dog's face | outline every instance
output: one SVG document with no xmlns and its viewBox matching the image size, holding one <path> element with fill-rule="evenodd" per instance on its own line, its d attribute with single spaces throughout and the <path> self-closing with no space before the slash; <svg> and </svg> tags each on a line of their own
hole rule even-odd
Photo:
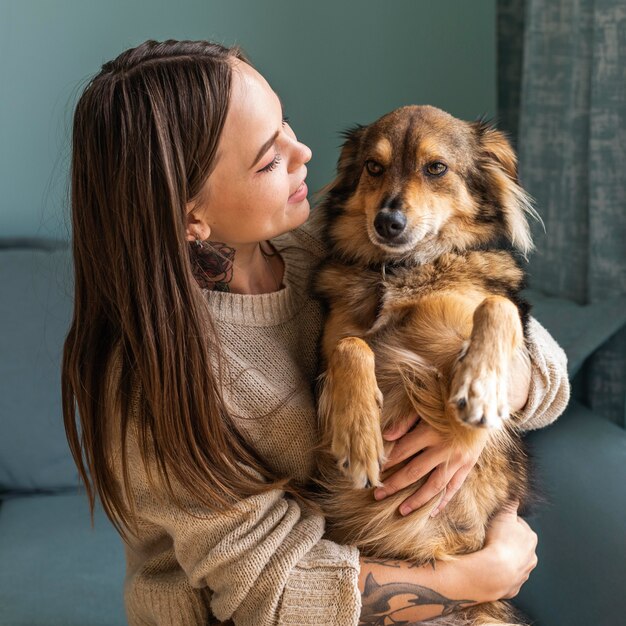
<svg viewBox="0 0 626 626">
<path fill-rule="evenodd" d="M 407 106 L 393 111 L 366 127 L 360 126 L 348 132 L 339 158 L 337 177 L 326 190 L 328 194 L 325 203 L 331 215 L 329 234 L 338 251 L 350 257 L 371 262 L 410 258 L 420 263 L 428 262 L 448 251 L 460 251 L 476 245 L 487 245 L 503 238 L 525 255 L 532 249 L 532 243 L 525 213 L 535 214 L 525 193 L 517 183 L 516 157 L 505 135 L 481 122 L 471 123 L 459 120 L 431 106 Z"/>
</svg>

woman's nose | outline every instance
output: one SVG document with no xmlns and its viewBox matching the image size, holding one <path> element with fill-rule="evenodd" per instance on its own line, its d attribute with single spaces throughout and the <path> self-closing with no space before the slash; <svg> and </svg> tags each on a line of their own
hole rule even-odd
<svg viewBox="0 0 626 626">
<path fill-rule="evenodd" d="M 312 159 L 312 150 L 305 144 L 296 140 L 293 146 L 289 163 L 288 171 L 294 171 Z"/>
<path fill-rule="evenodd" d="M 305 164 L 306 163 L 312 158 L 312 152 L 310 148 L 305 144 L 301 144 L 302 148 L 304 152 L 304 156 L 303 160 Z"/>
</svg>

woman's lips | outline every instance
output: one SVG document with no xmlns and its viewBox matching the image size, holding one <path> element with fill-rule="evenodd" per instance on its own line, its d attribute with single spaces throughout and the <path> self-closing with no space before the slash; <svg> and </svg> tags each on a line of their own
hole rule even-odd
<svg viewBox="0 0 626 626">
<path fill-rule="evenodd" d="M 308 192 L 308 188 L 304 180 L 298 188 L 288 199 L 288 203 L 296 203 L 301 201 L 306 197 Z"/>
</svg>

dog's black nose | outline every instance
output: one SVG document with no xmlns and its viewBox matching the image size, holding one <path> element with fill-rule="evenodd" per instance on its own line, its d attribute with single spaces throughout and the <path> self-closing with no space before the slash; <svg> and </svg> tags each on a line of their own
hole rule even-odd
<svg viewBox="0 0 626 626">
<path fill-rule="evenodd" d="M 388 240 L 392 240 L 396 238 L 404 231 L 407 221 L 405 216 L 400 210 L 394 210 L 382 209 L 376 216 L 374 222 L 374 226 L 378 234 L 382 237 Z"/>
</svg>

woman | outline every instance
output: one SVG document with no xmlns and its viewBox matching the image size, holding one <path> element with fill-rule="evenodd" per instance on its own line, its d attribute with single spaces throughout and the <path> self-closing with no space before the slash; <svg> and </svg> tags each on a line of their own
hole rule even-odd
<svg viewBox="0 0 626 626">
<path fill-rule="evenodd" d="M 93 508 L 95 491 L 126 544 L 125 603 L 129 624 L 202 624 L 231 619 L 236 624 L 364 624 L 380 618 L 380 591 L 374 592 L 368 578 L 385 591 L 386 611 L 410 621 L 424 620 L 463 604 L 514 596 L 536 563 L 536 536 L 512 508 L 495 518 L 483 550 L 432 569 L 366 558 L 354 547 L 324 540 L 324 516 L 297 491 L 313 469 L 312 447 L 318 442 L 312 385 L 316 372 L 316 348 L 322 320 L 319 305 L 306 294 L 309 271 L 324 252 L 306 196 L 306 166 L 312 152 L 298 141 L 284 117 L 278 97 L 240 51 L 205 42 L 148 41 L 106 64 L 87 86 L 76 107 L 73 130 L 72 201 L 75 309 L 63 356 L 63 405 L 67 436 Z M 569 394 L 564 353 L 534 319 L 530 345 L 533 372 L 517 371 L 511 401 L 533 428 L 552 421 L 564 410 Z M 415 418 L 389 437 L 400 437 L 406 454 L 426 449 L 438 476 L 454 492 L 481 452 L 461 456 L 417 428 L 407 433 Z M 386 488 L 399 489 L 412 481 L 398 471 Z M 426 484 L 410 502 L 414 509 L 434 486 Z M 427 604 L 408 603 L 407 586 Z M 402 582 L 403 592 L 392 592 L 394 582 Z"/>
</svg>

